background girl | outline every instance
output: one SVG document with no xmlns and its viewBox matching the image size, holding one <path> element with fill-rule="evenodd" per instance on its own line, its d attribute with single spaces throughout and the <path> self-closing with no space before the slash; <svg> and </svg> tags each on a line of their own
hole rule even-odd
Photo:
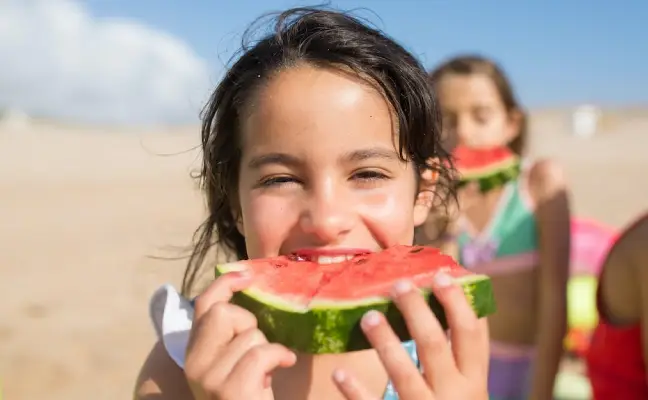
<svg viewBox="0 0 648 400">
<path fill-rule="evenodd" d="M 309 9 L 288 10 L 278 17 L 274 32 L 247 48 L 219 84 L 204 112 L 202 135 L 203 165 L 201 177 L 208 204 L 208 216 L 202 228 L 184 280 L 183 291 L 190 294 L 196 274 L 214 244 L 222 245 L 239 259 L 301 254 L 315 260 L 381 250 L 395 244 L 413 244 L 414 229 L 425 221 L 434 199 L 446 199 L 452 172 L 441 166 L 446 154 L 440 147 L 439 111 L 422 67 L 412 55 L 383 34 L 342 13 Z M 484 321 L 478 321 L 460 289 L 440 273 L 435 291 L 446 308 L 452 331 L 452 350 L 439 324 L 418 292 L 407 282 L 398 282 L 392 295 L 404 315 L 416 343 L 401 344 L 380 313 L 368 312 L 361 325 L 375 349 L 343 354 L 317 355 L 295 354 L 279 344 L 268 343 L 251 313 L 228 302 L 233 292 L 247 287 L 251 277 L 239 272 L 219 278 L 191 304 L 169 287 L 161 289 L 152 300 L 152 316 L 161 339 L 151 352 L 138 379 L 136 397 L 142 399 L 339 399 L 361 400 L 377 398 L 415 400 L 487 399 L 486 382 L 488 334 Z"/>
<path fill-rule="evenodd" d="M 597 306 L 599 314 L 599 321 L 592 338 L 587 357 L 587 367 L 595 400 L 617 399 L 638 400 L 648 398 L 648 376 L 646 367 L 648 356 L 648 213 L 625 229 L 610 251 L 604 264 L 600 275 L 597 293 Z"/>
<path fill-rule="evenodd" d="M 492 276 L 498 310 L 490 319 L 491 351 L 489 390 L 492 399 L 551 399 L 556 375 L 561 358 L 566 326 L 566 285 L 569 270 L 570 218 L 567 189 L 561 170 L 552 160 L 525 163 L 520 177 L 498 189 L 482 194 L 474 187 L 469 186 L 460 190 L 459 197 L 460 214 L 454 230 L 459 259 L 464 266 Z M 503 71 L 491 60 L 474 56 L 464 56 L 449 60 L 430 73 L 430 80 L 437 93 L 442 108 L 444 132 L 449 142 L 477 148 L 506 146 L 519 155 L 523 155 L 527 131 L 525 116 Z"/>
</svg>

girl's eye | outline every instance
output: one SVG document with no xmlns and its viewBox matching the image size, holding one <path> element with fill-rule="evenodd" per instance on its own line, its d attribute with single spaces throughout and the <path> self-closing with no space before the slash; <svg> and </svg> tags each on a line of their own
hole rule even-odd
<svg viewBox="0 0 648 400">
<path fill-rule="evenodd" d="M 354 174 L 352 178 L 363 181 L 370 181 L 368 182 L 387 179 L 386 175 L 377 171 L 368 170 L 366 171 L 361 171 Z"/>
<path fill-rule="evenodd" d="M 481 115 L 479 113 L 476 117 L 477 122 L 482 125 L 488 122 L 489 118 L 489 116 L 485 115 Z"/>
<path fill-rule="evenodd" d="M 491 113 L 489 110 L 485 109 L 478 109 L 474 114 L 474 116 L 477 121 L 478 122 L 482 124 L 486 123 L 490 119 Z"/>
<path fill-rule="evenodd" d="M 273 177 L 267 178 L 261 181 L 259 185 L 261 187 L 267 187 L 282 186 L 288 184 L 295 183 L 298 181 L 294 178 L 289 176 L 277 176 Z"/>
</svg>

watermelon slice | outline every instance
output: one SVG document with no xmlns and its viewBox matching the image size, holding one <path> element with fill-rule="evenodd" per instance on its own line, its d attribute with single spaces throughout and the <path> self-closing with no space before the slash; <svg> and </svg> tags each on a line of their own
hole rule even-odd
<svg viewBox="0 0 648 400">
<path fill-rule="evenodd" d="M 253 283 L 249 288 L 234 295 L 232 302 L 250 311 L 257 317 L 259 329 L 265 334 L 269 341 L 279 343 L 298 351 L 312 354 L 339 353 L 371 348 L 359 326 L 360 319 L 370 308 L 384 313 L 394 330 L 403 341 L 411 340 L 403 318 L 388 295 L 393 285 L 399 279 L 407 278 L 421 289 L 431 308 L 443 326 L 447 328 L 444 310 L 427 288 L 431 287 L 434 274 L 442 270 L 454 278 L 462 287 L 477 316 L 482 317 L 495 312 L 495 305 L 491 283 L 487 276 L 475 274 L 459 266 L 453 259 L 434 248 L 418 246 L 396 246 L 380 252 L 357 255 L 340 263 L 326 264 L 284 256 L 274 258 L 249 260 L 217 265 L 216 275 L 250 269 L 253 273 Z"/>
<path fill-rule="evenodd" d="M 485 192 L 501 186 L 513 179 L 517 178 L 520 172 L 520 160 L 518 156 L 506 147 L 500 147 L 485 149 L 478 149 L 465 146 L 458 146 L 453 150 L 453 155 L 456 165 L 461 177 L 459 185 L 462 186 L 470 182 L 478 182 L 479 186 L 481 192 Z"/>
</svg>

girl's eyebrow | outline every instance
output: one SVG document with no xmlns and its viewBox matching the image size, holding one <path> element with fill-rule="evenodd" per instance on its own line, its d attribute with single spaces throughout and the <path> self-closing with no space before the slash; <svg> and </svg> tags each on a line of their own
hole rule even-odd
<svg viewBox="0 0 648 400">
<path fill-rule="evenodd" d="M 303 162 L 296 157 L 291 155 L 283 153 L 267 153 L 252 158 L 248 163 L 248 167 L 252 169 L 258 169 L 264 166 L 274 164 L 290 166 L 298 166 Z"/>
<path fill-rule="evenodd" d="M 248 167 L 252 169 L 258 169 L 267 165 L 281 165 L 295 167 L 299 166 L 303 164 L 303 160 L 290 154 L 275 152 L 260 155 L 252 158 L 248 163 Z M 387 149 L 380 147 L 371 147 L 373 148 L 360 149 L 349 152 L 340 157 L 342 162 L 357 162 L 364 161 L 369 159 L 378 158 L 389 160 L 398 160 L 398 154 L 393 150 Z"/>
<path fill-rule="evenodd" d="M 398 154 L 392 149 L 388 149 L 381 147 L 374 147 L 370 148 L 362 149 L 352 151 L 346 154 L 341 159 L 346 162 L 357 162 L 366 160 L 374 158 L 378 158 L 390 160 L 398 160 Z"/>
</svg>

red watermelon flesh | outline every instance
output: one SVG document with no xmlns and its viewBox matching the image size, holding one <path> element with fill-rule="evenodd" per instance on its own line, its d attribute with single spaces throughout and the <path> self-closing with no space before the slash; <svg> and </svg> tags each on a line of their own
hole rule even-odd
<svg viewBox="0 0 648 400">
<path fill-rule="evenodd" d="M 402 317 L 391 301 L 389 294 L 394 283 L 401 279 L 408 279 L 422 289 L 433 311 L 442 323 L 446 324 L 444 311 L 428 290 L 436 273 L 442 270 L 452 276 L 463 288 L 465 293 L 477 315 L 481 317 L 494 312 L 495 307 L 490 280 L 485 276 L 475 274 L 462 268 L 450 257 L 433 248 L 418 246 L 396 246 L 380 252 L 360 255 L 341 263 L 322 265 L 314 262 L 297 260 L 284 256 L 275 258 L 250 260 L 218 265 L 216 274 L 221 274 L 246 269 L 252 271 L 253 283 L 249 288 L 234 295 L 233 302 L 249 310 L 257 317 L 258 325 L 270 341 L 281 343 L 298 351 L 313 353 L 334 353 L 364 349 L 370 347 L 358 326 L 360 319 L 367 310 L 374 309 L 384 312 L 397 334 L 406 341 L 409 337 Z"/>
<path fill-rule="evenodd" d="M 293 307 L 306 309 L 311 299 L 317 291 L 325 271 L 318 264 L 311 262 L 299 262 L 299 268 L 295 268 L 295 261 L 286 256 L 269 259 L 259 259 L 236 263 L 233 265 L 245 267 L 241 269 L 251 270 L 256 278 L 263 278 L 254 280 L 254 290 L 264 293 L 272 293 L 278 297 L 277 301 L 285 302 L 289 304 Z"/>
<path fill-rule="evenodd" d="M 519 157 L 507 147 L 498 147 L 483 149 L 473 148 L 465 146 L 457 146 L 453 152 L 453 156 L 458 170 L 461 176 L 461 183 L 477 181 L 483 192 L 499 186 L 517 177 L 519 173 L 520 165 Z"/>
<path fill-rule="evenodd" d="M 360 256 L 348 262 L 351 266 L 342 268 L 340 272 L 329 282 L 319 289 L 312 301 L 319 302 L 328 299 L 364 300 L 369 297 L 384 296 L 389 296 L 390 291 L 395 282 L 401 279 L 408 279 L 419 288 L 428 288 L 432 286 L 434 277 L 438 272 L 443 271 L 456 278 L 472 275 L 469 271 L 459 266 L 452 257 L 442 254 L 439 250 L 432 248 L 400 246 L 379 253 Z"/>
<path fill-rule="evenodd" d="M 509 163 L 518 156 L 507 147 L 476 148 L 465 146 L 458 146 L 454 149 L 453 154 L 457 167 L 461 170 L 472 173 L 483 170 L 487 170 L 504 163 Z"/>
</svg>

